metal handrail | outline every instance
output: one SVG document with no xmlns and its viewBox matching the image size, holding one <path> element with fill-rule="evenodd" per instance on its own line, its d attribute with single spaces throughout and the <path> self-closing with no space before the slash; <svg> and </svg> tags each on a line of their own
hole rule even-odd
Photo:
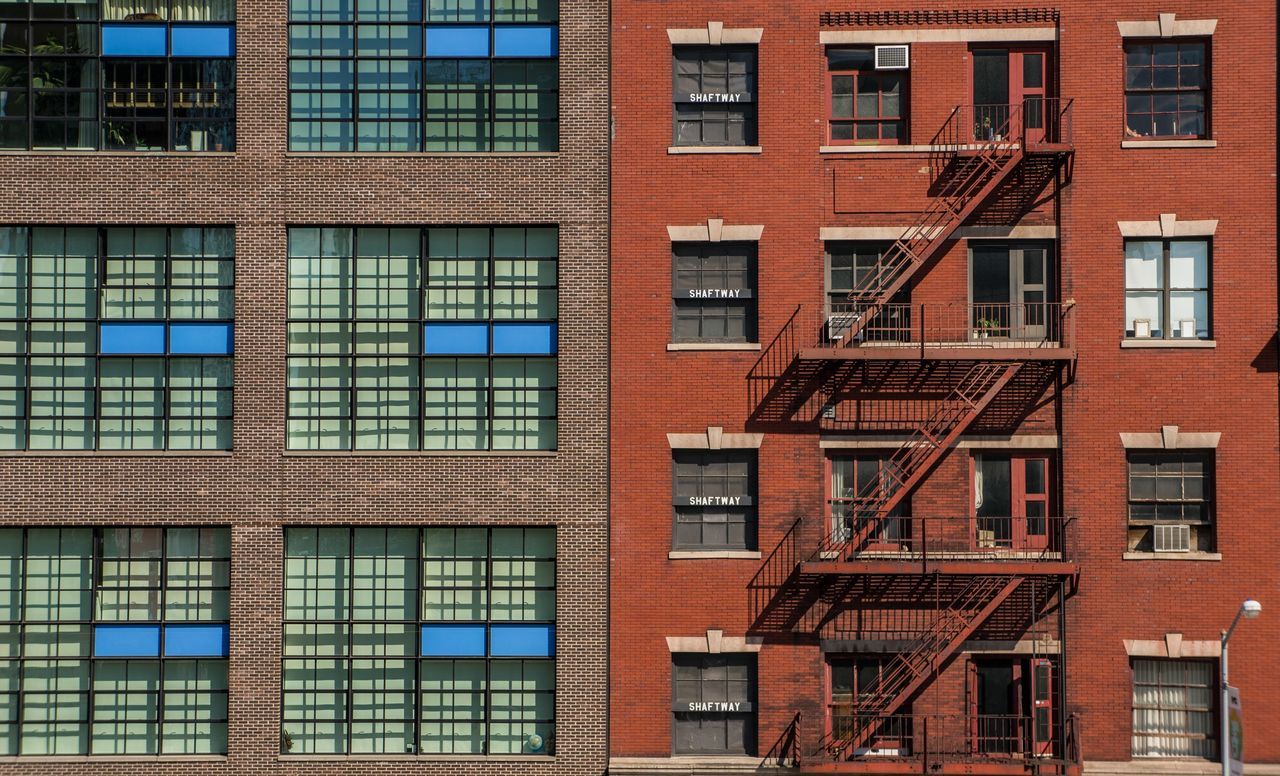
<svg viewBox="0 0 1280 776">
<path fill-rule="evenodd" d="M 877 516 L 880 499 L 873 496 L 831 500 L 832 513 L 825 518 L 828 534 L 824 547 L 841 549 L 841 559 L 896 559 L 926 562 L 949 557 L 996 563 L 1019 561 L 1051 562 L 1073 560 L 1068 541 L 1068 526 L 1074 522 L 1073 517 L 1055 516 L 1022 517 L 1018 516 L 981 517 L 967 516 Z"/>
</svg>

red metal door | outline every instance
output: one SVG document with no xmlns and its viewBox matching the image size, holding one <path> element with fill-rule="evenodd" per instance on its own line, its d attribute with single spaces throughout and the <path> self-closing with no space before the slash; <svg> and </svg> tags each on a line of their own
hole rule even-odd
<svg viewBox="0 0 1280 776">
<path fill-rule="evenodd" d="M 1036 658 L 1031 661 L 1032 679 L 1031 695 L 1032 707 L 1031 731 L 1032 753 L 1036 756 L 1052 756 L 1054 748 L 1053 733 L 1055 727 L 1053 699 L 1055 678 L 1052 661 L 1046 658 Z"/>
<path fill-rule="evenodd" d="M 1048 526 L 1049 494 L 1048 480 L 1049 470 L 1047 457 L 1017 457 L 1012 459 L 1011 473 L 1013 502 L 1013 545 L 1015 549 L 1031 551 L 1042 551 L 1048 548 Z"/>
</svg>

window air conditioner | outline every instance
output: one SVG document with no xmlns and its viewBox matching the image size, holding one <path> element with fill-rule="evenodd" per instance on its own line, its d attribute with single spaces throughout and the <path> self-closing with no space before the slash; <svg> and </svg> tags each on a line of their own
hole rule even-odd
<svg viewBox="0 0 1280 776">
<path fill-rule="evenodd" d="M 909 47 L 905 45 L 876 45 L 874 49 L 875 70 L 886 70 L 909 69 Z"/>
<path fill-rule="evenodd" d="M 857 316 L 850 313 L 837 313 L 828 315 L 827 326 L 828 338 L 833 341 L 842 340 L 847 336 Z"/>
<path fill-rule="evenodd" d="M 1173 525 L 1155 525 L 1154 530 L 1154 552 L 1190 552 L 1191 526 L 1184 524 L 1177 524 Z"/>
</svg>

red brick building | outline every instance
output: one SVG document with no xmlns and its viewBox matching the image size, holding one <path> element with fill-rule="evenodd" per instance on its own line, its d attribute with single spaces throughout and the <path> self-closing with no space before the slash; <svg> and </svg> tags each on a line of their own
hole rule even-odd
<svg viewBox="0 0 1280 776">
<path fill-rule="evenodd" d="M 1277 587 L 1277 406 L 1274 10 L 1247 3 L 1066 2 L 1056 6 L 903 3 L 878 7 L 753 2 L 613 5 L 611 773 L 748 773 L 762 764 L 810 772 L 1211 773 L 1220 754 L 1219 636 L 1247 597 L 1269 603 Z M 1249 772 L 1272 773 L 1280 762 L 1276 627 L 1266 613 L 1233 634 L 1230 682 L 1242 692 Z"/>
</svg>

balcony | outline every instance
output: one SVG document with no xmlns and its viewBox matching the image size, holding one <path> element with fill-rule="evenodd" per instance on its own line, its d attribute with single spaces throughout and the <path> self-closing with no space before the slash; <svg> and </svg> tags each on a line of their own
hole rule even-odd
<svg viewBox="0 0 1280 776">
<path fill-rule="evenodd" d="M 857 302 L 829 304 L 810 325 L 813 333 L 809 347 L 799 347 L 800 357 L 823 357 L 835 359 L 868 359 L 1051 360 L 1070 359 L 1072 352 L 1073 302 L 997 303 L 883 304 L 863 326 L 857 326 L 865 313 Z M 793 318 L 799 322 L 803 333 L 805 324 L 802 306 Z"/>
<path fill-rule="evenodd" d="M 850 573 L 868 573 L 870 569 L 910 570 L 916 573 L 991 573 L 992 564 L 1023 567 L 1024 573 L 1035 575 L 1074 572 L 1074 563 L 1068 553 L 1067 527 L 1073 522 L 1072 518 L 1055 516 L 1010 517 L 1004 516 L 909 517 L 893 516 L 880 518 L 863 512 L 854 505 L 842 505 L 830 519 L 827 535 L 808 564 L 854 563 Z"/>
</svg>

